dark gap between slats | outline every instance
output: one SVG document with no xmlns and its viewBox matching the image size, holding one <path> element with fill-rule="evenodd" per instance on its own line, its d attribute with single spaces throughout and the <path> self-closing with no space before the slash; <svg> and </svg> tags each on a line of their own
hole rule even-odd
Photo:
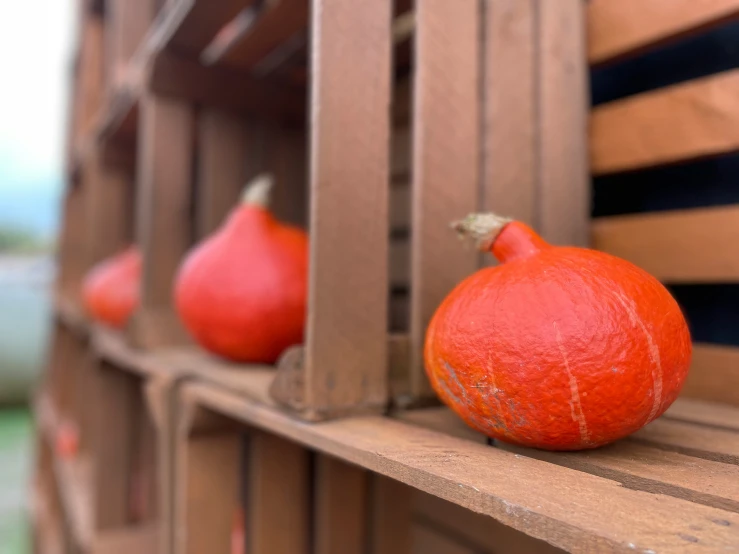
<svg viewBox="0 0 739 554">
<path fill-rule="evenodd" d="M 639 57 L 627 60 L 603 67 L 596 68 L 591 71 L 591 99 L 594 106 L 636 94 L 695 79 L 739 67 L 739 22 L 730 22 L 700 35 L 688 37 L 672 44 L 657 48 Z"/>
<path fill-rule="evenodd" d="M 739 153 L 725 156 L 668 166 L 593 178 L 593 190 L 592 216 L 596 217 L 725 205 L 739 203 Z"/>
<path fill-rule="evenodd" d="M 667 286 L 680 305 L 689 324 L 693 341 L 732 346 L 739 346 L 739 297 L 739 284 L 675 284 Z"/>
</svg>

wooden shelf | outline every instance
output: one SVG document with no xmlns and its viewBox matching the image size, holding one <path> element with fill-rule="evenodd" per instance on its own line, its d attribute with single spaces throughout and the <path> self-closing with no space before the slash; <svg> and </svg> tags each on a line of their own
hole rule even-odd
<svg viewBox="0 0 739 554">
<path fill-rule="evenodd" d="M 394 417 L 365 417 L 314 425 L 300 423 L 276 407 L 268 397 L 268 381 L 257 375 L 249 380 L 245 374 L 239 395 L 205 384 L 187 384 L 182 395 L 189 402 L 394 479 L 494 519 L 561 548 L 575 550 L 585 544 L 598 549 L 680 549 L 697 542 L 708 552 L 739 544 L 739 441 L 739 433 L 707 427 L 704 423 L 720 416 L 711 406 L 680 399 L 670 413 L 627 440 L 594 452 L 557 454 L 518 449 L 514 452 L 485 445 L 483 437 L 469 430 L 447 409 L 439 408 L 404 413 Z M 715 408 L 723 416 L 728 409 L 734 421 L 739 420 L 739 410 L 720 406 Z M 675 417 L 690 418 L 688 423 Z"/>
</svg>

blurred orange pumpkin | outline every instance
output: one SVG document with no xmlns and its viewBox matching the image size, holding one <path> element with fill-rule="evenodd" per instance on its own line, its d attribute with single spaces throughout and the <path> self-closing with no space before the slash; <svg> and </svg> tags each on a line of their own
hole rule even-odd
<svg viewBox="0 0 739 554">
<path fill-rule="evenodd" d="M 122 328 L 139 304 L 140 294 L 141 256 L 139 251 L 134 245 L 124 251 L 98 264 L 88 273 L 83 285 L 83 299 L 86 310 L 93 319 L 116 328 Z"/>
</svg>

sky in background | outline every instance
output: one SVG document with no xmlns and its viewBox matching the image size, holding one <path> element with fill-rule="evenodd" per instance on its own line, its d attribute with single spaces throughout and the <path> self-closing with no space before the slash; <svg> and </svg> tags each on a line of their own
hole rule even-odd
<svg viewBox="0 0 739 554">
<path fill-rule="evenodd" d="M 63 181 L 67 103 L 70 78 L 76 0 L 0 0 L 0 67 L 4 68 L 0 82 L 0 226 L 11 225 L 20 226 L 48 236 L 56 231 L 59 199 Z"/>
</svg>

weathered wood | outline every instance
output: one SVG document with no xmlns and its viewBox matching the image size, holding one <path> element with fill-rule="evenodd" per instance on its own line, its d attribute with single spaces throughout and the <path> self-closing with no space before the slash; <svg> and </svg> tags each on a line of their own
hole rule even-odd
<svg viewBox="0 0 739 554">
<path fill-rule="evenodd" d="M 534 227 L 538 226 L 537 201 L 537 106 L 535 40 L 537 31 L 534 0 L 487 1 L 483 24 L 485 35 L 484 77 L 483 196 L 482 209 L 518 219 Z M 486 262 L 491 263 L 494 258 L 486 257 Z"/>
<path fill-rule="evenodd" d="M 256 432 L 251 435 L 247 465 L 246 538 L 246 552 L 257 554 L 271 554 L 279 552 L 303 554 L 310 552 L 310 516 L 309 511 L 310 491 L 309 453 L 298 445 L 267 433 Z"/>
<path fill-rule="evenodd" d="M 315 420 L 346 412 L 384 409 L 387 398 L 387 321 L 388 183 L 390 79 L 390 1 L 351 4 L 338 0 L 318 0 L 313 6 L 314 75 L 312 80 L 311 177 L 311 251 L 305 365 L 305 417 Z"/>
<path fill-rule="evenodd" d="M 455 541 L 450 537 L 446 536 L 435 529 L 421 526 L 415 526 L 412 530 L 412 548 L 410 552 L 413 554 L 476 554 L 475 550 L 467 545 Z"/>
<path fill-rule="evenodd" d="M 627 550 L 629 542 L 642 549 L 680 550 L 694 537 L 707 551 L 735 545 L 739 539 L 739 514 L 663 495 L 625 489 L 617 482 L 529 458 L 425 429 L 380 417 L 352 418 L 320 425 L 306 426 L 271 408 L 245 402 L 237 396 L 201 385 L 191 385 L 186 389 L 191 397 L 212 409 L 246 423 L 280 435 L 290 440 L 390 477 L 451 502 L 492 517 L 504 524 L 564 549 L 576 551 L 581 548 Z M 680 440 L 700 441 L 703 434 L 679 432 Z"/>
<path fill-rule="evenodd" d="M 587 5 L 588 33 L 588 59 L 590 63 L 600 63 L 638 53 L 649 47 L 657 46 L 683 37 L 689 34 L 701 32 L 724 23 L 739 16 L 739 3 L 735 0 L 706 0 L 699 2 L 692 0 L 622 0 L 615 2 L 608 0 L 590 0 Z"/>
<path fill-rule="evenodd" d="M 368 516 L 367 512 L 368 500 L 368 473 L 361 468 L 346 463 L 335 458 L 320 455 L 316 457 L 315 500 L 315 554 L 338 554 L 362 552 L 368 540 Z"/>
<path fill-rule="evenodd" d="M 115 89 L 125 81 L 128 65 L 141 44 L 154 17 L 154 0 L 115 0 L 106 4 L 106 18 L 110 25 L 110 31 L 106 34 L 108 41 L 106 45 L 109 53 L 108 66 L 109 73 L 108 78 L 110 88 Z"/>
<path fill-rule="evenodd" d="M 479 68 L 481 51 L 478 35 L 480 20 L 480 4 L 475 0 L 451 3 L 444 0 L 426 0 L 418 4 L 416 12 L 416 64 L 414 86 L 413 158 L 410 337 L 411 347 L 410 383 L 413 396 L 422 398 L 434 395 L 424 372 L 422 354 L 426 328 L 439 303 L 458 282 L 477 268 L 478 255 L 474 250 L 462 248 L 456 236 L 449 228 L 449 223 L 477 210 L 479 190 L 480 117 L 479 94 L 481 79 Z"/>
<path fill-rule="evenodd" d="M 683 396 L 716 402 L 722 402 L 739 407 L 739 349 L 734 347 L 706 344 L 694 344 L 692 366 L 682 392 Z"/>
<path fill-rule="evenodd" d="M 596 218 L 591 226 L 593 247 L 628 260 L 662 280 L 670 282 L 730 282 L 739 280 L 739 259 L 733 255 L 739 235 L 739 207 L 725 206 L 666 212 Z"/>
<path fill-rule="evenodd" d="M 425 528 L 435 529 L 440 533 L 457 538 L 473 548 L 475 552 L 504 552 L 508 554 L 552 554 L 562 552 L 562 550 L 499 523 L 488 517 L 470 511 L 429 494 L 415 491 L 412 498 L 412 507 L 414 520 L 423 524 Z"/>
<path fill-rule="evenodd" d="M 583 5 L 581 0 L 564 0 L 553 2 L 544 0 L 539 2 L 539 38 L 537 42 L 539 97 L 538 109 L 539 119 L 539 151 L 538 168 L 540 184 L 538 201 L 539 209 L 539 229 L 543 237 L 554 244 L 587 246 L 590 211 L 590 185 L 587 155 L 587 116 L 588 110 L 587 69 L 583 61 L 585 57 L 585 30 Z"/>
<path fill-rule="evenodd" d="M 237 204 L 246 180 L 247 164 L 247 125 L 244 120 L 227 112 L 215 109 L 205 108 L 199 112 L 198 141 L 198 182 L 196 208 L 196 224 L 198 237 L 202 238 L 212 233 L 223 223 L 226 216 Z"/>
<path fill-rule="evenodd" d="M 739 70 L 734 70 L 640 94 L 596 107 L 591 116 L 590 160 L 594 174 L 606 174 L 732 152 L 739 150 L 739 126 L 736 121 L 739 115 L 735 99 L 739 91 Z"/>
<path fill-rule="evenodd" d="M 669 419 L 674 419 L 716 427 L 739 431 L 739 408 L 731 405 L 680 397 L 665 413 L 665 417 Z"/>
<path fill-rule="evenodd" d="M 165 343 L 178 343 L 185 340 L 184 332 L 171 307 L 173 280 L 182 258 L 191 243 L 194 232 L 190 215 L 191 189 L 191 158 L 193 147 L 193 114 L 191 105 L 179 101 L 146 94 L 141 102 L 141 136 L 139 146 L 136 235 L 143 259 L 142 275 L 141 306 L 132 323 L 132 339 L 142 347 Z"/>
</svg>

